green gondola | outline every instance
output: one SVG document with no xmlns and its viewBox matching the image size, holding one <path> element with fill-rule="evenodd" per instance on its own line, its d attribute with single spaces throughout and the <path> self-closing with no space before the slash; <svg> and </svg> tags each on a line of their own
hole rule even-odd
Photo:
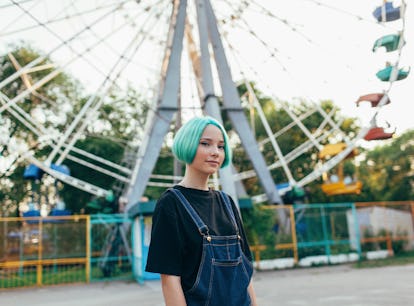
<svg viewBox="0 0 414 306">
<path fill-rule="evenodd" d="M 391 74 L 393 70 L 393 66 L 389 66 L 377 72 L 376 75 L 381 81 L 390 81 Z M 405 79 L 408 75 L 410 71 L 410 69 L 406 69 L 402 68 L 398 70 L 397 76 L 395 80 L 400 80 Z"/>
<path fill-rule="evenodd" d="M 382 37 L 376 40 L 373 47 L 373 52 L 377 51 L 380 47 L 385 47 L 386 51 L 387 52 L 391 52 L 397 50 L 399 46 L 401 36 L 397 34 L 391 34 Z M 405 44 L 405 42 L 402 43 Z"/>
</svg>

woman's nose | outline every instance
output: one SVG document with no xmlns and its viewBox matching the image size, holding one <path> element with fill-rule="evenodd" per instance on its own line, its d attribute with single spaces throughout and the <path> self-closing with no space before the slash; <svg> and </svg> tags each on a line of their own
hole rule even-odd
<svg viewBox="0 0 414 306">
<path fill-rule="evenodd" d="M 211 154 L 214 155 L 218 155 L 219 153 L 219 148 L 215 146 L 211 146 Z"/>
</svg>

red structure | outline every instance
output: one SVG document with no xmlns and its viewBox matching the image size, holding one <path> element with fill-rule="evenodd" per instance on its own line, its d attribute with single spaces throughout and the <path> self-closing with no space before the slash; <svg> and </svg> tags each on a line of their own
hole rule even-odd
<svg viewBox="0 0 414 306">
<path fill-rule="evenodd" d="M 365 136 L 364 139 L 368 141 L 375 140 L 382 140 L 392 138 L 394 134 L 394 132 L 388 133 L 384 131 L 384 128 L 380 127 L 372 127 Z"/>
<path fill-rule="evenodd" d="M 360 96 L 356 102 L 357 106 L 359 106 L 359 103 L 366 101 L 371 103 L 371 107 L 376 107 L 384 96 L 384 94 L 382 93 L 371 93 L 373 94 L 369 94 L 361 96 Z M 389 98 L 388 96 L 385 104 L 389 104 L 391 102 Z"/>
</svg>

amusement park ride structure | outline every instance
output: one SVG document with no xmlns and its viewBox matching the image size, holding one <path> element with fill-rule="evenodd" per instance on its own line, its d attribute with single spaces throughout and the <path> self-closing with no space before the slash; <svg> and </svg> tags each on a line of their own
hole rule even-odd
<svg viewBox="0 0 414 306">
<path fill-rule="evenodd" d="M 332 181 L 328 176 L 327 172 L 323 173 L 323 180 L 322 189 L 327 195 L 350 194 L 357 194 L 361 193 L 362 187 L 362 182 L 358 181 L 357 178 L 350 179 L 343 174 L 343 164 L 345 160 L 354 158 L 358 153 L 358 149 L 354 148 L 338 163 L 337 174 L 335 175 L 336 181 Z M 370 102 L 372 108 L 380 108 L 385 105 L 391 103 L 388 93 L 394 81 L 405 79 L 409 73 L 409 69 L 403 69 L 398 67 L 398 59 L 397 62 L 393 67 L 387 62 L 385 68 L 377 72 L 376 76 L 382 81 L 386 82 L 390 82 L 389 88 L 381 93 L 371 93 L 360 96 L 356 102 L 357 106 L 363 102 Z M 398 52 L 398 58 L 405 43 L 404 36 L 404 22 L 403 20 L 401 32 L 397 33 L 388 34 L 377 39 L 371 51 L 375 52 L 382 47 L 388 52 Z M 383 5 L 376 8 L 373 13 L 373 17 L 379 22 L 383 23 L 403 19 L 405 11 L 405 2 L 403 1 L 401 7 L 394 7 L 393 3 L 384 1 Z M 382 140 L 392 138 L 395 131 L 391 132 L 385 132 L 383 127 L 377 126 L 377 120 L 378 110 L 371 119 L 369 129 L 364 131 L 362 136 L 364 140 L 369 141 Z M 327 144 L 319 154 L 319 158 L 323 160 L 327 157 L 336 155 L 345 150 L 346 143 Z"/>
<path fill-rule="evenodd" d="M 16 121 L 32 133 L 34 139 L 19 150 L 10 144 L 17 141 L 11 131 L 0 145 L 1 152 L 6 152 L 8 165 L 7 173 L 12 172 L 21 159 L 27 165 L 24 178 L 32 181 L 41 180 L 45 172 L 57 181 L 70 185 L 111 202 L 120 197 L 126 198 L 125 217 L 134 217 L 140 213 L 140 201 L 148 186 L 168 187 L 181 178 L 179 172 L 163 175 L 153 173 L 162 147 L 173 127 L 182 121 L 183 57 L 188 56 L 197 93 L 198 111 L 223 122 L 222 113 L 228 118 L 254 169 L 238 173 L 235 165 L 223 169 L 213 183 L 231 195 L 235 201 L 246 196 L 242 181 L 257 176 L 264 194 L 249 195 L 252 201 L 282 204 L 283 192 L 301 188 L 322 176 L 322 189 L 327 195 L 360 194 L 362 185 L 356 176 L 350 180 L 344 173 L 343 163 L 356 157 L 359 140 L 371 141 L 391 138 L 394 134 L 377 125 L 377 116 L 382 107 L 390 103 L 389 93 L 393 82 L 408 77 L 409 69 L 399 68 L 399 60 L 404 43 L 405 1 L 398 8 L 386 0 L 372 13 L 378 23 L 401 22 L 401 31 L 390 33 L 374 41 L 373 53 L 383 46 L 387 53 L 397 53 L 394 65 L 388 64 L 376 74 L 378 80 L 389 83 L 388 90 L 361 95 L 355 104 L 369 102 L 374 110 L 369 126 L 364 126 L 353 139 L 340 129 L 341 122 L 335 122 L 334 111 L 326 113 L 319 104 L 300 114 L 295 113 L 286 102 L 280 105 L 292 122 L 276 132 L 272 129 L 250 83 L 244 80 L 250 103 L 259 117 L 267 138 L 258 142 L 246 116 L 232 73 L 234 69 L 228 56 L 233 47 L 228 43 L 225 26 L 243 18 L 243 12 L 250 9 L 262 11 L 264 16 L 280 22 L 278 17 L 255 1 L 236 1 L 188 0 L 161 1 L 156 5 L 147 4 L 143 1 L 122 0 L 115 3 L 108 1 L 79 12 L 76 1 L 69 1 L 59 13 L 43 16 L 34 14 L 38 1 L 16 1 L 0 9 L 17 9 L 20 14 L 19 20 L 30 19 L 35 25 L 21 25 L 15 20 L 2 27 L 6 34 L 40 29 L 58 39 L 58 45 L 48 50 L 47 58 L 65 49 L 69 55 L 59 64 L 44 63 L 46 56 L 41 56 L 22 66 L 12 52 L 7 52 L 8 60 L 16 72 L 0 80 L 0 122 L 6 122 L 5 117 Z M 134 66 L 134 78 L 137 74 L 133 57 L 142 57 L 138 52 L 147 42 L 157 45 L 161 56 L 154 56 L 158 69 L 156 94 L 150 98 L 154 101 L 149 109 L 141 139 L 134 139 L 125 147 L 123 161 L 118 164 L 75 146 L 87 132 L 88 125 L 93 122 L 113 88 L 124 88 L 120 85 L 124 71 Z M 74 117 L 67 121 L 64 131 L 54 131 L 52 138 L 46 124 L 38 121 L 20 105 L 32 98 L 48 102 L 49 98 L 39 93 L 39 89 L 77 61 L 84 61 L 103 74 L 103 80 Z M 105 275 L 110 273 L 110 258 L 124 246 L 131 262 L 132 258 L 126 236 L 127 222 L 113 227 L 102 250 L 101 268 Z M 116 180 L 112 191 L 76 177 L 65 164 L 66 159 Z M 319 160 L 311 172 L 297 175 L 291 165 L 296 158 L 310 151 L 318 153 Z M 295 126 L 306 140 L 288 153 L 281 146 L 277 138 Z M 116 55 L 107 72 L 102 70 L 106 63 L 97 63 L 94 52 L 102 44 Z M 110 42 L 110 37 L 125 28 L 129 29 L 125 37 L 133 37 L 123 49 L 115 50 L 116 43 Z M 312 130 L 305 125 L 306 118 L 316 113 L 322 119 L 317 128 Z M 268 57 L 273 60 L 277 48 L 272 48 L 250 28 L 247 33 L 254 35 L 270 53 Z M 287 182 L 282 184 L 274 181 L 270 170 L 281 168 Z M 270 164 L 263 156 L 261 148 L 269 143 L 273 150 L 274 158 Z M 74 27 L 66 37 L 53 25 L 63 22 Z M 111 16 L 114 29 L 108 32 L 97 24 Z M 233 11 L 225 18 L 216 16 L 223 11 L 218 5 L 229 4 Z M 15 86 L 16 80 L 21 80 L 24 89 L 11 96 L 8 89 Z M 36 150 L 47 147 L 50 154 L 43 159 L 36 158 Z M 169 28 L 158 32 L 151 32 L 164 22 L 166 16 Z M 46 72 L 41 79 L 32 78 L 31 74 L 40 71 Z M 91 12 L 98 14 L 96 18 L 82 18 Z M 282 20 L 285 25 L 297 33 L 297 28 Z M 285 216 L 280 212 L 280 224 L 285 225 Z M 115 22 L 120 14 L 121 23 Z M 285 191 L 276 188 L 283 185 Z M 192 31 L 198 29 L 198 36 Z M 331 177 L 327 174 L 337 172 Z"/>
<path fill-rule="evenodd" d="M 40 57 L 25 65 L 20 65 L 13 54 L 9 52 L 9 58 L 16 72 L 0 81 L 0 120 L 3 113 L 26 126 L 37 138 L 33 147 L 24 147 L 10 163 L 9 170 L 21 158 L 27 163 L 60 181 L 100 197 L 108 196 L 111 191 L 72 176 L 69 169 L 65 168 L 64 161 L 68 159 L 116 179 L 122 189 L 118 195 L 128 198 L 126 210 L 133 217 L 147 186 L 171 186 L 180 175 L 158 175 L 153 172 L 162 147 L 174 121 L 179 122 L 181 109 L 180 100 L 182 85 L 182 61 L 186 45 L 197 89 L 200 111 L 222 122 L 221 114 L 225 111 L 254 169 L 238 174 L 233 166 L 220 170 L 218 185 L 237 200 L 245 194 L 240 181 L 255 176 L 259 179 L 264 193 L 250 196 L 254 202 L 284 203 L 271 175 L 271 169 L 282 168 L 290 188 L 303 187 L 320 177 L 327 178 L 326 173 L 355 154 L 359 141 L 364 139 L 369 141 L 393 137 L 393 133 L 385 132 L 383 127 L 377 126 L 376 118 L 381 108 L 390 103 L 389 92 L 394 81 L 401 80 L 408 76 L 410 70 L 399 68 L 399 60 L 404 44 L 404 27 L 405 1 L 401 1 L 401 6 L 395 8 L 391 2 L 384 2 L 372 13 L 378 23 L 401 22 L 401 29 L 396 33 L 390 33 L 376 40 L 373 49 L 373 53 L 383 46 L 387 52 L 396 53 L 396 60 L 377 73 L 378 79 L 389 84 L 387 89 L 379 93 L 370 93 L 360 96 L 356 103 L 370 102 L 375 111 L 369 126 L 364 126 L 352 140 L 340 130 L 340 122 L 335 122 L 332 114 L 326 112 L 317 105 L 307 114 L 298 115 L 291 111 L 288 105 L 282 105 L 293 121 L 286 129 L 296 125 L 307 138 L 305 142 L 290 152 L 284 153 L 276 138 L 284 131 L 273 132 L 248 81 L 246 87 L 273 149 L 276 161 L 269 165 L 264 158 L 246 116 L 236 87 L 227 53 L 225 35 L 220 29 L 221 21 L 217 18 L 214 0 L 195 0 L 191 11 L 186 0 L 175 0 L 160 10 L 136 1 L 122 1 L 118 5 L 108 4 L 109 10 L 97 19 L 85 23 L 81 29 L 68 38 L 62 38 L 58 46 L 50 50 L 49 55 L 62 48 L 70 46 L 72 56 L 66 63 L 42 65 L 44 57 Z M 162 10 L 171 9 L 168 31 L 162 45 L 165 51 L 161 61 L 157 94 L 147 116 L 143 136 L 138 146 L 131 146 L 125 153 L 123 166 L 76 147 L 76 143 L 82 136 L 103 104 L 105 97 L 116 84 L 117 79 L 132 61 L 122 61 L 131 57 L 145 39 L 156 41 L 155 37 L 141 28 L 136 35 L 143 40 L 135 39 L 119 56 L 119 60 L 106 74 L 103 82 L 74 118 L 58 136 L 42 143 L 42 139 L 48 134 L 48 130 L 20 107 L 20 103 L 31 96 L 39 95 L 36 91 L 59 74 L 75 60 L 86 58 L 94 47 L 105 41 L 105 34 L 82 51 L 75 43 L 83 40 L 83 32 L 93 31 L 96 24 L 114 12 L 123 11 L 132 7 L 138 10 L 141 18 L 152 14 L 158 20 Z M 294 175 L 289 165 L 294 159 L 312 149 L 317 149 L 320 159 L 313 171 L 299 177 Z M 37 22 L 37 27 L 45 28 L 51 33 L 53 23 L 62 20 L 62 16 L 43 21 L 36 18 L 22 2 L 15 1 L 13 5 L 21 11 L 22 16 L 29 17 Z M 327 194 L 360 193 L 362 185 L 358 181 L 351 189 L 345 186 L 343 175 L 338 185 L 328 185 L 327 180 L 322 187 Z M 316 132 L 308 130 L 303 120 L 315 111 L 324 118 Z M 7 96 L 4 91 L 19 77 L 27 88 L 15 96 Z M 50 147 L 50 153 L 45 160 L 36 159 L 34 152 L 39 144 Z M 237 14 L 255 5 L 241 1 L 230 19 L 237 20 Z M 51 72 L 39 80 L 31 81 L 30 73 L 44 69 Z M 125 24 L 134 29 L 137 17 L 124 13 Z M 329 144 L 330 135 L 340 135 L 341 140 L 339 144 Z M 171 181 L 164 183 L 151 181 L 155 177 Z M 327 154 L 323 153 L 332 145 L 337 149 Z M 193 28 L 198 28 L 198 36 L 194 35 Z M 10 32 L 24 31 L 23 27 Z M 329 125 L 329 132 L 322 129 Z M 8 142 L 14 137 L 9 134 Z M 72 153 L 85 158 L 75 157 Z"/>
</svg>

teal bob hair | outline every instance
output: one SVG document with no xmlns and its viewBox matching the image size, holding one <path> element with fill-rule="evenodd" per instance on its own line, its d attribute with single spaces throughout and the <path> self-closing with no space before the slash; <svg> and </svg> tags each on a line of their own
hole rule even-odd
<svg viewBox="0 0 414 306">
<path fill-rule="evenodd" d="M 226 132 L 224 128 L 218 121 L 213 118 L 208 116 L 202 117 L 195 117 L 190 120 L 181 127 L 174 138 L 173 142 L 172 151 L 176 158 L 181 161 L 187 164 L 191 164 L 193 161 L 196 154 L 200 139 L 204 130 L 206 126 L 210 124 L 215 126 L 219 128 L 223 134 L 225 158 L 221 167 L 222 168 L 230 164 L 232 156 L 231 150 L 229 147 L 229 140 Z"/>
</svg>

